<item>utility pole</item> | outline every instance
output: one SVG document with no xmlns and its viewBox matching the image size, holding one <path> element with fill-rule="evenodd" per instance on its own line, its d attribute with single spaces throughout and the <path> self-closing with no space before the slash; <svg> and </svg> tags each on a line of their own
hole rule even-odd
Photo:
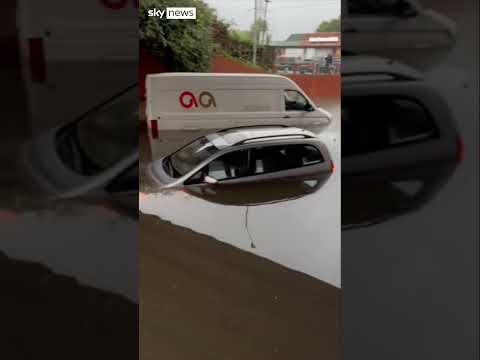
<svg viewBox="0 0 480 360">
<path fill-rule="evenodd" d="M 268 7 L 268 3 L 272 2 L 272 0 L 265 0 L 264 13 L 264 20 L 265 28 L 263 32 L 262 41 L 263 45 L 266 45 L 267 31 L 267 27 L 266 29 L 267 23 L 267 17 Z"/>
<path fill-rule="evenodd" d="M 252 63 L 255 64 L 256 64 L 257 51 L 257 31 L 258 33 L 257 24 L 257 14 L 258 10 L 257 5 L 257 0 L 254 0 L 254 15 L 253 32 L 252 37 L 253 35 L 253 48 Z"/>
</svg>

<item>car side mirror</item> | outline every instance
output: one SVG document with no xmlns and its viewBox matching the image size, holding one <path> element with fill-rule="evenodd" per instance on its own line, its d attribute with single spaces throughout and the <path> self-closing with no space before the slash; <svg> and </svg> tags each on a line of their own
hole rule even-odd
<svg viewBox="0 0 480 360">
<path fill-rule="evenodd" d="M 214 178 L 209 176 L 205 176 L 204 181 L 205 183 L 210 185 L 214 185 L 218 183 L 218 180 Z"/>
</svg>

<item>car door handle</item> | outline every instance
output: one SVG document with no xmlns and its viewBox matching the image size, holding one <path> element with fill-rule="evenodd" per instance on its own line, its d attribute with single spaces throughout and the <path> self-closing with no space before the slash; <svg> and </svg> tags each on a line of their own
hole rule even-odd
<svg viewBox="0 0 480 360">
<path fill-rule="evenodd" d="M 283 116 L 284 119 L 288 118 L 292 118 L 288 115 Z"/>
<path fill-rule="evenodd" d="M 343 29 L 342 32 L 347 33 L 357 33 L 358 31 L 357 29 L 353 28 L 346 28 L 348 29 Z"/>
</svg>

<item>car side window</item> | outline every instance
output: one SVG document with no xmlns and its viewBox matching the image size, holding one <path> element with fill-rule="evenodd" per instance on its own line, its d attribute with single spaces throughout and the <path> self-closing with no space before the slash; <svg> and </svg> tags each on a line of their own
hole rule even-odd
<svg viewBox="0 0 480 360">
<path fill-rule="evenodd" d="M 249 164 L 249 149 L 245 150 L 241 150 L 228 153 L 212 161 L 204 168 L 192 176 L 185 184 L 188 185 L 203 183 L 205 176 L 209 176 L 219 181 L 226 180 L 248 176 L 250 175 Z"/>
<path fill-rule="evenodd" d="M 419 104 L 407 99 L 392 99 L 391 103 L 392 107 L 392 112 L 397 116 L 392 116 L 388 124 L 388 136 L 389 144 L 394 146 L 417 141 L 427 140 L 436 137 L 438 131 L 424 108 Z"/>
<path fill-rule="evenodd" d="M 367 97 L 342 97 L 342 156 L 346 157 L 366 153 L 370 153 L 396 147 L 429 140 L 439 136 L 439 132 L 434 120 L 426 108 L 417 101 L 413 99 L 405 97 L 377 96 Z"/>
<path fill-rule="evenodd" d="M 193 185 L 200 184 L 204 182 L 204 179 L 207 174 L 207 168 L 203 168 L 188 179 L 185 181 L 184 185 Z"/>
<path fill-rule="evenodd" d="M 249 175 L 249 150 L 239 150 L 224 155 L 212 161 L 208 166 L 208 176 L 212 177 L 220 181 L 230 179 L 244 177 Z"/>
<path fill-rule="evenodd" d="M 138 163 L 131 167 L 122 173 L 108 184 L 105 190 L 110 193 L 126 192 L 133 191 L 138 191 L 139 187 L 139 172 Z"/>
<path fill-rule="evenodd" d="M 299 92 L 295 90 L 284 90 L 285 106 L 285 110 L 288 111 L 302 111 L 306 110 L 309 106 L 310 105 L 307 99 Z"/>
<path fill-rule="evenodd" d="M 269 146 L 254 149 L 252 157 L 253 166 L 253 172 L 255 175 L 298 168 L 316 164 L 323 162 L 324 158 L 318 149 L 311 145 L 295 144 L 293 145 Z"/>
</svg>

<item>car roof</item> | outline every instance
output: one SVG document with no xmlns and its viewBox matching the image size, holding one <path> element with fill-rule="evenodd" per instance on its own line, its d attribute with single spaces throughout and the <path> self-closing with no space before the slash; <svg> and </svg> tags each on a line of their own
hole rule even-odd
<svg viewBox="0 0 480 360">
<path fill-rule="evenodd" d="M 280 140 L 287 140 L 299 138 L 304 138 L 308 139 L 315 138 L 315 134 L 309 131 L 295 127 L 281 126 L 273 125 L 275 126 L 249 126 L 225 129 L 213 134 L 207 136 L 207 138 L 219 148 L 223 148 L 233 146 L 254 142 L 264 142 Z"/>
</svg>

